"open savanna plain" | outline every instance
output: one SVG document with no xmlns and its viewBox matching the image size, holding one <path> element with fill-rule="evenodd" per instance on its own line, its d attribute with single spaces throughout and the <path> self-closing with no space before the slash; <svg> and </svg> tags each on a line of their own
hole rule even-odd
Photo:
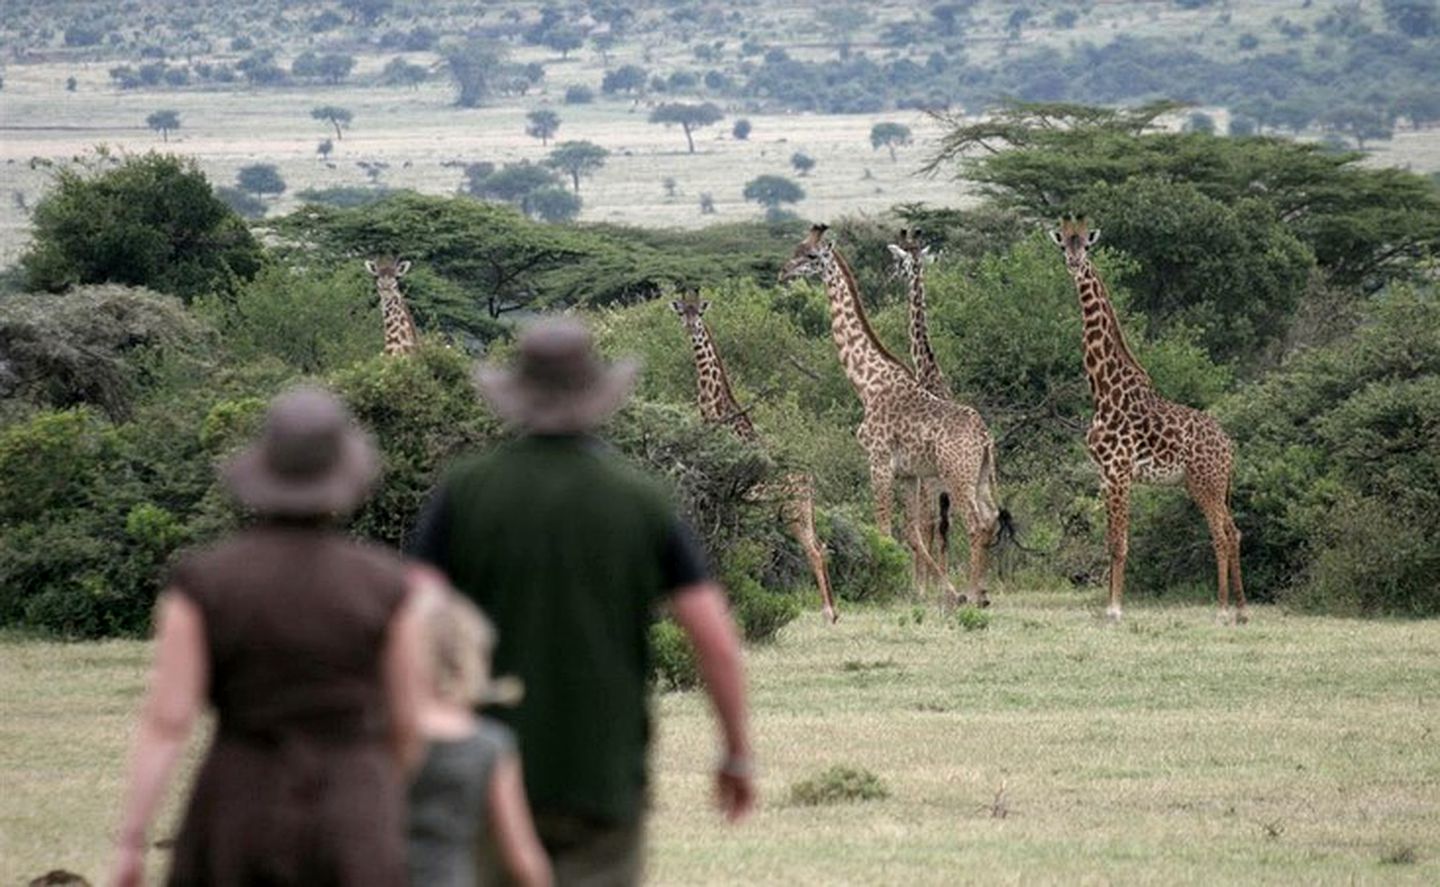
<svg viewBox="0 0 1440 887">
<path fill-rule="evenodd" d="M 708 802 L 715 743 L 705 696 L 697 691 L 660 696 L 649 875 L 658 884 L 1250 883 L 1440 883 L 1440 621 L 1359 621 L 1296 615 L 1265 606 L 1245 628 L 1218 627 L 1208 606 L 1135 606 L 1117 628 L 1098 620 L 1098 602 L 1076 593 L 1001 593 L 986 628 L 968 631 L 930 608 L 850 609 L 833 629 L 809 613 L 747 656 L 762 795 L 758 813 L 738 827 L 724 828 Z M 144 685 L 148 645 L 134 641 L 64 644 L 10 638 L 0 648 L 0 885 L 16 884 L 58 865 L 96 876 L 103 870 L 134 712 Z M 888 798 L 801 807 L 790 799 L 788 787 L 836 765 L 868 769 L 883 781 Z M 151 853 L 152 876 L 164 870 L 165 850 Z M 171 833 L 175 801 L 154 836 Z"/>
</svg>

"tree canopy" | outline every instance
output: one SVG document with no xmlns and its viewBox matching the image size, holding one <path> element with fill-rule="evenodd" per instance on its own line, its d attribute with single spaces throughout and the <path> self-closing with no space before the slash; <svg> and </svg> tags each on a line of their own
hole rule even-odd
<svg viewBox="0 0 1440 887">
<path fill-rule="evenodd" d="M 897 162 L 896 147 L 912 144 L 912 133 L 909 127 L 895 122 L 882 122 L 873 125 L 870 134 L 870 141 L 873 149 L 877 150 L 882 147 L 887 149 L 892 162 Z"/>
<path fill-rule="evenodd" d="M 146 117 L 146 125 L 152 130 L 161 132 L 163 141 L 168 142 L 168 133 L 181 127 L 179 112 L 172 109 L 156 110 Z"/>
<path fill-rule="evenodd" d="M 610 153 L 607 149 L 588 141 L 574 140 L 557 144 L 543 163 L 555 170 L 564 172 L 571 177 L 575 193 L 579 194 L 581 177 L 590 175 L 602 168 Z"/>
<path fill-rule="evenodd" d="M 543 108 L 529 112 L 526 116 L 527 121 L 526 134 L 542 141 L 542 145 L 548 145 L 549 139 L 553 137 L 561 125 L 560 117 L 555 111 Z"/>
<path fill-rule="evenodd" d="M 348 109 L 338 106 L 326 105 L 317 107 L 311 110 L 310 115 L 313 119 L 327 122 L 334 127 L 337 139 L 343 140 L 343 134 L 342 129 L 348 128 L 353 119 L 353 113 Z"/>
<path fill-rule="evenodd" d="M 260 270 L 263 260 L 261 248 L 239 217 L 215 196 L 208 181 L 193 160 L 152 153 L 126 158 L 112 169 L 97 162 L 58 170 L 51 190 L 37 203 L 32 218 L 32 245 L 20 260 L 29 288 L 56 292 L 74 284 L 114 282 L 147 287 L 189 299 L 204 292 L 228 292 Z"/>
<path fill-rule="evenodd" d="M 696 129 L 712 125 L 723 119 L 724 114 L 718 106 L 710 102 L 700 104 L 680 103 L 664 103 L 654 109 L 649 118 L 649 122 L 667 125 L 676 124 L 680 125 L 686 137 L 689 154 L 695 151 L 692 133 Z"/>
</svg>

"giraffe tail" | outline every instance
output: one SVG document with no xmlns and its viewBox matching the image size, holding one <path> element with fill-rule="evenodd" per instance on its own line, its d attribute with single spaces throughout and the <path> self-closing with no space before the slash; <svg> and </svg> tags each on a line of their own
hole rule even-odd
<svg viewBox="0 0 1440 887">
<path fill-rule="evenodd" d="M 942 552 L 948 554 L 950 545 L 949 532 L 951 524 L 950 518 L 951 500 L 948 492 L 941 492 L 939 496 L 938 511 L 938 529 Z"/>
</svg>

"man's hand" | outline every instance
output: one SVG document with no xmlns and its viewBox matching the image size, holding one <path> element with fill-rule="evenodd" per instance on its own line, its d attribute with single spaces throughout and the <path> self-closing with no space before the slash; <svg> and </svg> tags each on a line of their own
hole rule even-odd
<svg viewBox="0 0 1440 887">
<path fill-rule="evenodd" d="M 732 756 L 726 759 L 716 771 L 716 803 L 729 822 L 736 822 L 746 817 L 753 808 L 755 796 L 753 765 L 748 757 L 741 758 Z"/>
</svg>

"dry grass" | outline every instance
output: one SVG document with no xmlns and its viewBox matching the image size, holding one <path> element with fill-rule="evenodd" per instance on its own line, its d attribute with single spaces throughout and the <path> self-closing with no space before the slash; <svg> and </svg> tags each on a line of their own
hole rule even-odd
<svg viewBox="0 0 1440 887">
<path fill-rule="evenodd" d="M 916 624 L 898 609 L 851 611 L 832 629 L 811 613 L 748 657 L 764 800 L 755 818 L 726 829 L 707 805 L 715 742 L 703 694 L 685 693 L 661 697 L 651 872 L 654 883 L 872 884 L 883 883 L 1435 883 L 1440 880 L 1440 622 L 1366 622 L 1294 616 L 1265 607 L 1245 629 L 1218 628 L 1204 607 L 1133 607 L 1119 629 L 1101 624 L 1095 604 L 1077 595 L 1009 594 L 999 597 L 989 630 L 971 633 L 936 618 Z M 0 886 L 57 866 L 100 874 L 117 801 L 129 720 L 143 683 L 145 644 L 120 642 L 74 646 L 12 640 L 0 650 Z M 788 786 L 838 765 L 873 772 L 890 792 L 888 798 L 812 809 L 787 804 Z"/>
</svg>

